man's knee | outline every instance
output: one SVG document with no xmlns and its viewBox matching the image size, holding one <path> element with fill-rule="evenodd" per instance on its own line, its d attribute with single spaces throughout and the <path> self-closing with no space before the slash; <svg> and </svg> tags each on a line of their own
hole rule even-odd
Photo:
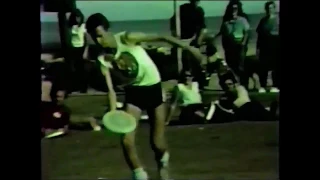
<svg viewBox="0 0 320 180">
<path fill-rule="evenodd" d="M 134 146 L 135 140 L 134 134 L 132 133 L 128 134 L 126 134 L 121 137 L 121 141 L 122 145 L 126 147 L 130 147 Z"/>
<path fill-rule="evenodd" d="M 156 152 L 164 152 L 166 149 L 166 145 L 165 140 L 164 133 L 160 133 L 158 134 L 154 134 L 150 140 L 151 140 L 150 145 L 151 143 L 151 148 Z"/>
</svg>

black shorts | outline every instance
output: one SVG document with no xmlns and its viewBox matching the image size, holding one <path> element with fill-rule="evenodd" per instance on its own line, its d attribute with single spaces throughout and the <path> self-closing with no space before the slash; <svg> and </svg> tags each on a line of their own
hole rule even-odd
<svg viewBox="0 0 320 180">
<path fill-rule="evenodd" d="M 153 85 L 147 86 L 127 86 L 125 89 L 125 104 L 131 104 L 138 107 L 142 110 L 145 110 L 154 109 L 163 103 L 162 91 L 161 82 L 158 83 Z"/>
</svg>

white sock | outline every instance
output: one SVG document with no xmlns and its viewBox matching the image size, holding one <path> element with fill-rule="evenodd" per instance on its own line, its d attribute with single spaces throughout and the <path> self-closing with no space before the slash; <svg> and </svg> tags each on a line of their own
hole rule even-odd
<svg viewBox="0 0 320 180">
<path fill-rule="evenodd" d="M 148 179 L 148 175 L 146 171 L 142 168 L 136 168 L 138 169 L 134 169 L 133 172 L 133 179 L 136 180 L 146 180 Z"/>
<path fill-rule="evenodd" d="M 163 166 L 168 166 L 169 162 L 169 160 L 170 156 L 168 152 L 165 152 L 160 160 L 160 162 L 161 162 Z"/>
</svg>

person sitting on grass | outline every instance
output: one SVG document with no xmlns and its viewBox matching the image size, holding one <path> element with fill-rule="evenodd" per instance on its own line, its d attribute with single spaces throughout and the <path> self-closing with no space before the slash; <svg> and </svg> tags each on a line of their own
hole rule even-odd
<svg viewBox="0 0 320 180">
<path fill-rule="evenodd" d="M 213 103 L 215 107 L 215 111 L 210 114 L 211 122 L 228 122 L 236 120 L 259 121 L 268 121 L 273 120 L 273 114 L 266 110 L 262 104 L 258 102 L 251 99 L 247 90 L 243 86 L 238 84 L 234 75 L 230 70 L 229 72 L 219 75 L 219 83 L 221 87 L 224 91 L 224 93 L 218 100 Z"/>
<path fill-rule="evenodd" d="M 41 57 L 42 61 L 45 65 L 41 68 L 41 76 L 42 80 L 41 83 L 42 87 L 41 96 L 40 114 L 41 126 L 41 132 L 42 136 L 48 138 L 60 136 L 66 134 L 68 130 L 70 119 L 70 110 L 64 105 L 64 101 L 67 95 L 66 89 L 67 83 L 65 76 L 66 73 L 64 67 L 64 59 L 58 55 L 46 54 L 42 54 Z M 97 125 L 97 123 L 93 121 L 90 121 L 91 127 L 94 129 Z M 50 65 L 49 67 L 45 68 L 49 63 Z"/>
<path fill-rule="evenodd" d="M 203 123 L 203 119 L 204 113 L 205 108 L 202 102 L 202 98 L 199 89 L 199 87 L 198 83 L 193 81 L 193 77 L 191 73 L 192 72 L 187 71 L 185 72 L 184 72 L 180 81 L 175 88 L 174 92 L 173 93 L 173 100 L 168 113 L 166 121 L 167 125 L 169 124 L 174 112 L 175 112 L 177 105 L 181 106 L 181 111 L 179 119 L 180 124 L 186 124 Z"/>
<path fill-rule="evenodd" d="M 65 100 L 66 92 L 62 89 L 57 86 L 57 85 L 52 83 L 48 81 L 44 81 L 42 84 L 42 99 L 40 111 L 41 129 L 43 134 L 45 138 L 50 138 L 60 136 L 66 134 L 68 130 L 68 126 L 70 121 L 70 110 L 63 104 L 64 98 Z"/>
<path fill-rule="evenodd" d="M 173 102 L 170 107 L 167 118 L 167 125 L 169 124 L 173 114 L 175 111 L 177 105 L 181 106 L 181 112 L 179 118 L 179 124 L 187 125 L 187 124 L 210 123 L 216 123 L 229 122 L 234 121 L 234 113 L 231 108 L 224 108 L 220 109 L 218 105 L 213 102 L 209 103 L 209 106 L 203 104 L 200 92 L 198 88 L 198 83 L 192 81 L 193 78 L 190 72 L 185 72 L 184 76 L 181 82 L 177 85 L 173 95 Z"/>
</svg>

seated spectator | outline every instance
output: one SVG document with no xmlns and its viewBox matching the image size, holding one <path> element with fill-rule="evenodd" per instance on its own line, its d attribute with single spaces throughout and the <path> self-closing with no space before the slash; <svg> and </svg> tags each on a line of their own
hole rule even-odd
<svg viewBox="0 0 320 180">
<path fill-rule="evenodd" d="M 219 83 L 225 93 L 220 97 L 218 101 L 214 102 L 215 107 L 215 111 L 209 114 L 211 121 L 216 122 L 220 122 L 237 120 L 260 121 L 265 121 L 274 120 L 272 114 L 264 108 L 264 106 L 257 102 L 250 99 L 248 92 L 243 86 L 237 84 L 237 82 L 234 76 L 231 72 L 229 72 L 219 76 Z M 227 116 L 230 119 L 226 119 Z"/>
<path fill-rule="evenodd" d="M 175 90 L 173 96 L 173 101 L 170 107 L 166 121 L 168 126 L 177 106 L 181 106 L 181 110 L 178 124 L 195 124 L 213 122 L 229 122 L 233 120 L 233 114 L 219 113 L 219 120 L 212 120 L 213 116 L 213 113 L 217 113 L 215 105 L 213 102 L 208 105 L 203 104 L 201 95 L 198 87 L 198 83 L 192 81 L 193 78 L 190 72 L 185 72 L 184 76 L 182 77 Z"/>
<path fill-rule="evenodd" d="M 67 133 L 70 121 L 70 111 L 64 104 L 64 100 L 67 95 L 66 86 L 67 82 L 64 76 L 64 69 L 63 58 L 57 57 L 55 59 L 53 55 L 45 55 L 41 57 L 45 63 L 49 63 L 51 65 L 42 71 L 42 84 L 40 114 L 41 126 L 41 130 L 43 134 L 46 138 L 50 138 L 59 136 L 63 135 Z M 90 122 L 94 129 L 94 122 Z"/>
<path fill-rule="evenodd" d="M 181 99 L 180 103 L 182 107 L 179 122 L 180 120 L 180 124 L 212 123 L 221 123 L 244 120 L 251 121 L 266 121 L 275 120 L 275 115 L 267 110 L 258 102 L 251 100 L 249 96 L 248 91 L 242 86 L 237 84 L 235 77 L 230 71 L 219 73 L 219 77 L 220 85 L 225 93 L 220 97 L 218 101 L 212 102 L 207 106 L 202 103 L 201 98 L 200 92 L 197 90 L 196 85 L 191 79 L 185 81 L 186 83 L 178 85 L 177 92 L 175 96 L 174 101 L 168 114 L 167 123 L 168 123 L 173 113 L 179 99 Z M 189 90 L 187 85 L 189 84 Z M 188 72 L 186 75 L 188 76 Z"/>
<path fill-rule="evenodd" d="M 63 104 L 66 94 L 65 90 L 61 89 L 57 86 L 48 81 L 43 81 L 42 86 L 42 99 L 40 111 L 40 116 L 42 132 L 44 133 L 45 137 L 46 138 L 50 138 L 59 136 L 63 135 L 67 133 L 68 127 L 70 120 L 70 110 Z"/>
<path fill-rule="evenodd" d="M 190 72 L 185 72 L 182 76 L 182 77 L 179 84 L 177 85 L 173 95 L 173 101 L 170 107 L 166 120 L 167 124 L 169 124 L 177 105 L 181 106 L 181 113 L 179 119 L 180 123 L 182 124 L 186 124 L 203 123 L 204 119 L 203 118 L 205 108 L 202 102 L 202 99 L 197 82 L 193 82 L 193 78 Z"/>
</svg>

